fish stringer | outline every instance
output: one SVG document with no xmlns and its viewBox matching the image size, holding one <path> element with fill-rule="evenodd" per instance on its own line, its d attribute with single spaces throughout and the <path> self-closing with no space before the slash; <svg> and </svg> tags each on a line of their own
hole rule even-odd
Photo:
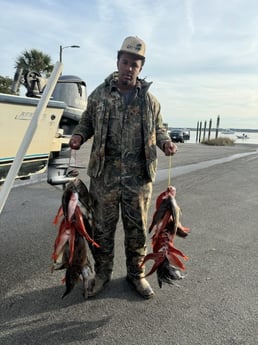
<svg viewBox="0 0 258 345">
<path fill-rule="evenodd" d="M 77 161 L 77 159 L 76 150 L 72 150 L 71 148 L 70 152 L 68 165 L 66 173 L 66 177 L 69 177 L 74 178 L 78 176 L 79 175 L 79 171 L 77 169 L 85 168 L 83 167 L 78 166 Z"/>
<path fill-rule="evenodd" d="M 172 155 L 170 155 L 169 158 L 169 162 L 168 177 L 168 186 L 171 186 L 172 174 Z"/>
</svg>

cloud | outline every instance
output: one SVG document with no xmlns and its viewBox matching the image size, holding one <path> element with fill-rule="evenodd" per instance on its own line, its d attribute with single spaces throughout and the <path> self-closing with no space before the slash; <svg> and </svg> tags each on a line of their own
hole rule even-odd
<svg viewBox="0 0 258 345">
<path fill-rule="evenodd" d="M 134 0 L 122 1 L 118 0 L 72 1 L 64 0 L 60 2 L 48 0 L 40 0 L 36 2 L 31 0 L 13 1 L 2 0 L 0 18 L 0 44 L 2 48 L 0 59 L 0 75 L 13 77 L 14 73 L 14 62 L 24 49 L 38 49 L 51 56 L 54 63 L 59 57 L 59 46 L 80 45 L 81 49 L 67 49 L 63 50 L 64 73 L 77 75 L 86 81 L 90 93 L 111 72 L 116 68 L 116 54 L 124 38 L 129 35 L 137 35 L 147 42 L 147 57 L 142 76 L 154 81 L 151 90 L 161 102 L 165 120 L 170 122 L 175 121 L 178 126 L 195 126 L 196 121 L 206 117 L 221 115 L 227 123 L 224 127 L 232 127 L 232 123 L 245 123 L 245 127 L 257 127 L 258 89 L 257 73 L 258 39 L 258 4 L 256 0 L 236 0 L 232 1 L 216 0 L 164 0 L 160 2 L 152 0 Z"/>
<path fill-rule="evenodd" d="M 191 34 L 193 35 L 195 32 L 194 22 L 193 13 L 193 0 L 185 0 L 186 12 L 186 19 L 188 26 L 189 29 Z"/>
</svg>

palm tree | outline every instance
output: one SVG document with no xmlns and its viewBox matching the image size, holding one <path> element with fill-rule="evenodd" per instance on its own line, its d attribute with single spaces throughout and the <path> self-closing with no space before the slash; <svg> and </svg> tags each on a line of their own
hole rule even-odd
<svg viewBox="0 0 258 345">
<path fill-rule="evenodd" d="M 49 55 L 45 54 L 42 52 L 35 49 L 31 49 L 30 51 L 26 50 L 19 56 L 18 57 L 15 62 L 15 68 L 18 69 L 23 69 L 24 74 L 28 72 L 33 71 L 37 72 L 44 77 L 49 77 L 54 67 L 54 66 L 51 62 L 51 58 Z"/>
</svg>

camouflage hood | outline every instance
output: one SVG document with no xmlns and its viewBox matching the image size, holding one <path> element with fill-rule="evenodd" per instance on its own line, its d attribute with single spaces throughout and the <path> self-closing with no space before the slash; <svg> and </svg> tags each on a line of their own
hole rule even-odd
<svg viewBox="0 0 258 345">
<path fill-rule="evenodd" d="M 104 80 L 105 87 L 109 88 L 110 90 L 111 91 L 114 87 L 115 89 L 117 88 L 118 76 L 118 72 L 116 71 L 112 73 Z M 137 78 L 136 87 L 138 90 L 144 92 L 142 93 L 146 93 L 152 83 L 153 82 L 148 82 L 144 79 Z"/>
</svg>

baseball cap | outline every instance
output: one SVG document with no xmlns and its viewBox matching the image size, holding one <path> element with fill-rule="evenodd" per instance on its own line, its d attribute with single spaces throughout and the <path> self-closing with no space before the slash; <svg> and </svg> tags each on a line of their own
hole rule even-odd
<svg viewBox="0 0 258 345">
<path fill-rule="evenodd" d="M 125 39 L 122 44 L 120 51 L 120 52 L 124 52 L 136 55 L 144 59 L 145 57 L 145 48 L 146 50 L 145 43 L 139 37 L 135 36 L 130 36 L 126 38 Z"/>
</svg>

